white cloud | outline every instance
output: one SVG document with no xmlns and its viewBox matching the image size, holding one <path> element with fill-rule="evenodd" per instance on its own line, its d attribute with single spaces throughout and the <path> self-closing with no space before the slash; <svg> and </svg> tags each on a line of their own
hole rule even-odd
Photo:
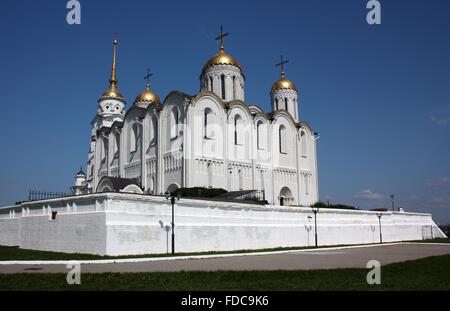
<svg viewBox="0 0 450 311">
<path fill-rule="evenodd" d="M 450 125 L 450 106 L 442 109 L 436 110 L 435 110 L 431 116 L 429 118 L 432 123 L 441 126 L 445 126 Z"/>
<path fill-rule="evenodd" d="M 429 187 L 441 187 L 450 186 L 450 177 L 443 177 L 437 180 L 431 181 L 426 182 L 425 185 Z"/>
<path fill-rule="evenodd" d="M 432 199 L 431 202 L 432 203 L 440 205 L 450 205 L 450 197 L 436 197 Z"/>
<path fill-rule="evenodd" d="M 364 190 L 360 192 L 355 194 L 354 197 L 355 198 L 370 200 L 382 200 L 386 198 L 383 194 L 376 193 L 371 191 L 372 190 Z"/>
<path fill-rule="evenodd" d="M 450 117 L 431 116 L 430 116 L 430 121 L 435 124 L 438 125 L 442 126 L 446 126 L 446 125 L 450 124 Z"/>
</svg>

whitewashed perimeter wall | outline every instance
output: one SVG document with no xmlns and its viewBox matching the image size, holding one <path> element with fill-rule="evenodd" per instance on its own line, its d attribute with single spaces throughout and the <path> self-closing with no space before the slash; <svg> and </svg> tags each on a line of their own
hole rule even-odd
<svg viewBox="0 0 450 311">
<path fill-rule="evenodd" d="M 24 248 L 56 251 L 112 255 L 164 253 L 171 249 L 170 223 L 171 219 L 171 207 L 165 198 L 126 194 L 112 194 L 95 194 L 84 196 L 35 202 L 33 206 L 23 205 L 15 208 L 17 217 L 11 218 L 4 210 L 0 215 L 0 243 L 6 245 L 18 245 Z M 302 246 L 314 245 L 314 215 L 311 208 L 288 208 L 197 200 L 182 199 L 176 203 L 175 212 L 176 252 L 187 252 L 212 251 Z M 373 243 L 379 243 L 379 228 L 378 219 L 375 212 L 322 209 L 317 215 L 319 245 L 327 245 Z M 407 240 L 419 240 L 426 238 L 437 237 L 445 237 L 432 220 L 431 214 L 405 213 L 386 212 L 382 218 L 382 230 L 383 242 Z M 60 206 L 56 220 L 49 220 L 49 215 L 43 215 L 42 206 Z M 22 217 L 21 209 L 27 210 Z"/>
</svg>

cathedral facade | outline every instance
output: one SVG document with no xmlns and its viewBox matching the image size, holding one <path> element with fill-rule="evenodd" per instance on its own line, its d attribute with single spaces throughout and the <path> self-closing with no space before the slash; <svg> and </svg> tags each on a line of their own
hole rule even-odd
<svg viewBox="0 0 450 311">
<path fill-rule="evenodd" d="M 259 106 L 245 103 L 245 75 L 242 67 L 237 60 L 225 52 L 222 33 L 219 53 L 207 61 L 200 72 L 200 92 L 192 96 L 174 90 L 162 100 L 151 90 L 149 78 L 144 91 L 136 97 L 131 107 L 125 109 L 126 101 L 117 87 L 116 66 L 118 39 L 114 39 L 113 66 L 108 90 L 99 98 L 97 113 L 92 122 L 92 130 L 86 177 L 78 172 L 74 189 L 81 194 L 112 190 L 104 181 L 106 177 L 135 180 L 135 184 L 129 185 L 125 192 L 134 192 L 158 195 L 183 187 L 199 187 L 222 188 L 228 191 L 251 190 L 263 190 L 268 203 L 276 205 L 309 206 L 318 201 L 319 195 L 318 188 L 316 143 L 318 136 L 309 125 L 300 119 L 298 90 L 294 83 L 286 78 L 282 60 L 280 79 L 273 84 L 270 90 L 271 112 L 264 112 Z"/>
</svg>

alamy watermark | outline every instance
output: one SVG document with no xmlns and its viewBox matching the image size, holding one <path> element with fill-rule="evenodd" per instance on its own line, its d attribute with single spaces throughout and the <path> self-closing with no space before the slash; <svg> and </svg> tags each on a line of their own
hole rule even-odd
<svg viewBox="0 0 450 311">
<path fill-rule="evenodd" d="M 81 265 L 79 262 L 73 261 L 74 262 L 69 262 L 66 266 L 67 269 L 70 269 L 66 277 L 67 284 L 72 285 L 80 285 L 81 283 Z"/>
<path fill-rule="evenodd" d="M 371 25 L 380 25 L 381 23 L 381 5 L 380 1 L 376 0 L 369 0 L 366 7 L 369 11 L 367 14 L 366 19 L 368 24 Z"/>
<path fill-rule="evenodd" d="M 66 5 L 66 7 L 68 10 L 66 17 L 66 20 L 69 25 L 77 25 L 81 24 L 81 4 L 79 0 L 69 0 Z M 381 25 L 381 4 L 379 0 L 368 0 L 366 7 L 369 11 L 366 16 L 366 20 L 369 25 Z"/>
<path fill-rule="evenodd" d="M 367 283 L 370 285 L 380 285 L 381 283 L 381 265 L 379 261 L 375 260 L 371 260 L 367 263 L 366 268 L 371 269 L 368 273 L 366 277 Z"/>
<path fill-rule="evenodd" d="M 66 16 L 66 20 L 69 25 L 77 25 L 81 24 L 81 5 L 80 1 L 76 0 L 69 0 L 66 5 L 66 8 L 70 11 L 68 11 Z"/>
</svg>

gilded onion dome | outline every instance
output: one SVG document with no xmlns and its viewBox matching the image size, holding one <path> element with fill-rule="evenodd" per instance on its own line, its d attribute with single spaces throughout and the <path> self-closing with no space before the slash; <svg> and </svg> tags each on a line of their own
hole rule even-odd
<svg viewBox="0 0 450 311">
<path fill-rule="evenodd" d="M 297 89 L 294 83 L 291 81 L 287 79 L 286 79 L 284 71 L 283 73 L 282 71 L 281 78 L 272 85 L 272 91 L 287 89 L 297 90 Z"/>
<path fill-rule="evenodd" d="M 144 91 L 137 96 L 134 102 L 135 105 L 142 106 L 142 105 L 146 107 L 151 104 L 155 105 L 159 105 L 160 103 L 159 97 L 154 93 L 150 90 L 150 85 L 151 84 L 147 83 L 145 91 Z"/>
<path fill-rule="evenodd" d="M 240 69 L 243 74 L 243 70 L 241 66 L 237 60 L 228 54 L 224 52 L 224 47 L 225 46 L 221 45 L 219 53 L 215 55 L 204 65 L 203 70 L 204 71 L 208 68 L 217 65 L 229 65 L 234 66 Z"/>
<path fill-rule="evenodd" d="M 117 85 L 118 81 L 116 77 L 116 63 L 117 47 L 118 41 L 116 35 L 113 42 L 114 46 L 113 57 L 112 67 L 112 71 L 111 76 L 109 80 L 109 86 L 108 90 L 105 91 L 99 99 L 99 101 L 106 99 L 114 99 L 119 100 L 125 103 L 125 99 L 117 88 Z"/>
</svg>

